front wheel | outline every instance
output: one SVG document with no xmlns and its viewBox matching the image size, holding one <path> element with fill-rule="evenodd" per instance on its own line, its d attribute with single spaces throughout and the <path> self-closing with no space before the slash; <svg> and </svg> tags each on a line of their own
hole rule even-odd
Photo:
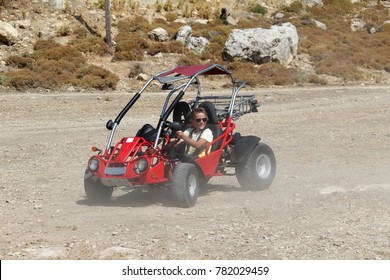
<svg viewBox="0 0 390 280">
<path fill-rule="evenodd" d="M 262 190 L 268 188 L 272 183 L 275 176 L 276 168 L 276 163 L 275 156 L 271 148 L 267 145 L 263 143 L 259 143 L 254 149 L 249 156 L 246 162 L 240 166 L 236 167 L 236 176 L 238 181 L 242 187 L 251 190 Z"/>
<path fill-rule="evenodd" d="M 102 184 L 100 180 L 96 180 L 93 176 L 93 175 L 90 171 L 86 170 L 85 172 L 84 181 L 84 187 L 88 200 L 92 202 L 93 203 L 98 203 L 107 202 L 111 199 L 113 191 L 113 187 L 108 187 Z"/>
<path fill-rule="evenodd" d="M 178 202 L 179 206 L 187 208 L 194 206 L 197 200 L 199 193 L 199 177 L 198 172 L 196 168 L 193 164 L 187 163 L 180 163 L 175 169 L 173 175 L 172 184 L 173 192 Z"/>
</svg>

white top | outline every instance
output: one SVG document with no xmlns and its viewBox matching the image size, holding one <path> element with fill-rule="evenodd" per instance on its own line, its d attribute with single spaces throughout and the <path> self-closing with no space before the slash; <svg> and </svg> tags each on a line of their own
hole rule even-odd
<svg viewBox="0 0 390 280">
<path fill-rule="evenodd" d="M 197 132 L 195 131 L 194 130 L 193 132 L 194 128 L 189 128 L 184 131 L 184 133 L 188 138 L 192 130 L 192 135 L 191 139 L 197 141 L 201 138 L 204 139 L 209 143 L 211 143 L 213 140 L 213 136 L 212 131 L 208 128 L 205 129 L 205 130 Z M 195 148 L 190 145 L 189 144 L 188 154 L 195 154 L 193 153 L 197 150 Z M 199 153 L 199 157 L 201 157 L 205 155 L 206 153 L 205 149 L 204 149 Z"/>
</svg>

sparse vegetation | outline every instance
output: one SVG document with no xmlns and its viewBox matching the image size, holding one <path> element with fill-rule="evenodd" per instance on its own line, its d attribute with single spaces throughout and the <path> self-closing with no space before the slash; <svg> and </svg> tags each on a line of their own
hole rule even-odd
<svg viewBox="0 0 390 280">
<path fill-rule="evenodd" d="M 127 76 L 129 77 L 127 78 L 133 78 L 138 77 L 136 76 L 144 72 L 144 69 L 143 69 L 141 64 L 137 63 L 138 64 L 134 64 L 130 66 L 130 68 L 129 72 Z"/>
<path fill-rule="evenodd" d="M 101 37 L 90 35 L 84 27 L 75 28 L 66 21 L 55 30 L 58 37 L 71 37 L 68 45 L 61 45 L 53 39 L 44 40 L 38 39 L 34 46 L 34 52 L 30 54 L 14 55 L 4 59 L 6 66 L 12 69 L 6 73 L 2 73 L 2 84 L 12 86 L 19 89 L 29 87 L 56 87 L 68 84 L 83 87 L 91 87 L 99 89 L 114 88 L 118 78 L 101 68 L 88 64 L 88 59 L 93 56 L 112 56 L 112 61 L 138 61 L 141 68 L 143 60 L 149 56 L 153 56 L 159 53 L 170 53 L 183 54 L 175 63 L 184 65 L 221 62 L 234 71 L 238 78 L 246 80 L 249 86 L 267 85 L 316 84 L 326 84 L 324 77 L 331 76 L 345 82 L 361 81 L 367 78 L 366 69 L 390 72 L 390 61 L 387 48 L 390 44 L 390 24 L 383 24 L 388 18 L 388 12 L 380 2 L 373 4 L 364 1 L 353 5 L 350 0 L 324 0 L 324 7 L 305 7 L 299 0 L 280 8 L 285 16 L 276 22 L 258 1 L 236 2 L 235 6 L 250 12 L 250 17 L 241 17 L 237 19 L 238 24 L 234 26 L 219 18 L 224 3 L 218 1 L 211 10 L 207 0 L 195 1 L 172 0 L 158 1 L 148 7 L 155 13 L 161 13 L 150 22 L 138 13 L 139 1 L 111 0 L 112 11 L 122 15 L 113 23 L 118 31 L 115 35 L 113 47 L 108 46 Z M 297 28 L 299 36 L 298 54 L 309 54 L 315 73 L 307 73 L 293 67 L 288 68 L 273 62 L 258 66 L 238 61 L 230 63 L 221 61 L 221 52 L 233 28 L 245 29 L 250 28 L 269 28 L 272 24 L 291 21 Z M 192 28 L 192 36 L 202 36 L 210 41 L 201 54 L 190 52 L 185 45 L 173 38 L 183 23 L 174 22 L 180 15 L 189 18 L 201 18 L 209 20 L 207 24 L 201 24 L 187 19 Z M 169 40 L 165 42 L 155 42 L 148 37 L 148 33 L 158 27 L 165 29 L 168 33 Z M 355 32 L 351 31 L 351 19 L 358 19 L 365 23 L 364 27 Z M 5 9 L 13 5 L 11 0 L 0 0 L 0 8 Z M 328 29 L 322 30 L 314 24 L 314 19 L 325 24 Z M 135 69 L 129 71 L 128 77 L 132 78 L 139 69 L 138 65 Z M 95 6 L 104 10 L 104 0 L 97 1 Z M 35 13 L 42 13 L 42 7 L 32 8 Z M 231 11 L 225 8 L 227 18 Z M 71 7 L 62 12 L 70 12 Z M 122 17 L 130 11 L 127 18 Z"/>
</svg>

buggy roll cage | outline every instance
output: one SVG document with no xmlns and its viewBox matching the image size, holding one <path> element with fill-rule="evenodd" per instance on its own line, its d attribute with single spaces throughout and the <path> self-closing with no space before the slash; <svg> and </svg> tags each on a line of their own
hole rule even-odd
<svg viewBox="0 0 390 280">
<path fill-rule="evenodd" d="M 122 119 L 154 79 L 163 84 L 162 89 L 170 89 L 163 106 L 159 121 L 157 127 L 157 133 L 153 148 L 156 149 L 158 145 L 158 139 L 160 138 L 161 132 L 169 116 L 182 98 L 189 87 L 193 84 L 197 86 L 197 93 L 194 106 L 197 107 L 201 98 L 199 75 L 228 75 L 230 78 L 233 85 L 230 100 L 229 107 L 226 114 L 226 118 L 233 115 L 235 101 L 238 93 L 245 86 L 245 82 L 235 80 L 231 72 L 221 65 L 217 64 L 213 64 L 209 65 L 178 66 L 159 73 L 150 78 L 144 85 L 131 99 L 118 115 L 115 119 L 115 121 L 109 120 L 106 125 L 107 129 L 111 130 L 108 142 L 106 148 L 106 152 L 108 152 L 111 146 L 115 131 Z M 178 91 L 179 89 L 180 91 L 169 106 L 168 105 L 170 99 L 174 93 Z M 173 87 L 173 83 L 177 82 L 187 80 L 175 87 Z"/>
</svg>

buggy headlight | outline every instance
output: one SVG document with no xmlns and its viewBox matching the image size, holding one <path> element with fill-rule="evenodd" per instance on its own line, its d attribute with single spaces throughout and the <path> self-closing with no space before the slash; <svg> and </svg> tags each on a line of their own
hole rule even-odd
<svg viewBox="0 0 390 280">
<path fill-rule="evenodd" d="M 134 167 L 134 171 L 138 174 L 146 170 L 148 166 L 148 161 L 144 158 L 140 158 L 137 162 L 135 166 Z"/>
<path fill-rule="evenodd" d="M 96 171 L 98 168 L 99 164 L 99 160 L 95 158 L 91 160 L 90 160 L 89 164 L 89 168 L 93 171 Z"/>
</svg>

